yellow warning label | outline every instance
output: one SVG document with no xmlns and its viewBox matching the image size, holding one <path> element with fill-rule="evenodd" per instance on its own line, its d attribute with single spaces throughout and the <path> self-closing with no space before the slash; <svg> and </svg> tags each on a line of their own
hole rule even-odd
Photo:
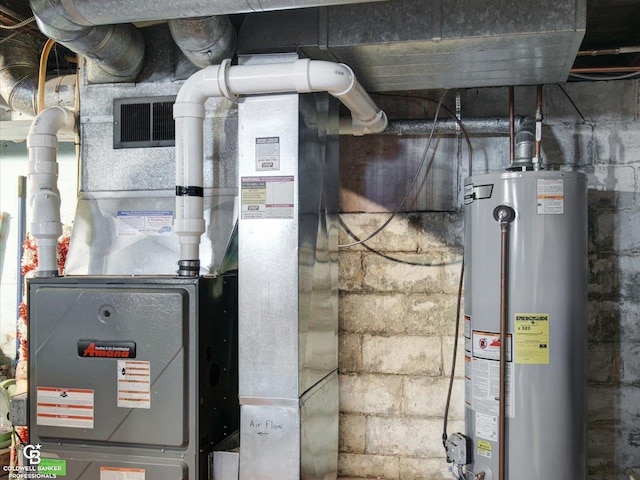
<svg viewBox="0 0 640 480">
<path fill-rule="evenodd" d="M 515 362 L 518 364 L 549 364 L 549 322 L 549 314 L 539 313 L 517 313 L 515 316 Z"/>
<path fill-rule="evenodd" d="M 478 440 L 477 445 L 477 454 L 483 456 L 487 458 L 491 458 L 492 454 L 492 445 L 490 442 L 483 440 Z"/>
</svg>

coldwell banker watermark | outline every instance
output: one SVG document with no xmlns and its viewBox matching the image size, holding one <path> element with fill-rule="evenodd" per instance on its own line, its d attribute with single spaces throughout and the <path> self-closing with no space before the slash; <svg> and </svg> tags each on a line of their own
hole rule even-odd
<svg viewBox="0 0 640 480">
<path fill-rule="evenodd" d="M 6 466 L 1 467 L 4 472 L 8 472 L 8 479 L 53 479 L 66 476 L 66 460 L 41 458 L 41 444 L 32 445 L 28 444 L 23 447 L 22 455 L 28 465 Z"/>
</svg>

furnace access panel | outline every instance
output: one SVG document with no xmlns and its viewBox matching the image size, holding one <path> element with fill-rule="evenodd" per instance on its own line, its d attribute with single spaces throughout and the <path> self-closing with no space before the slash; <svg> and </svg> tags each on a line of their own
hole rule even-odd
<svg viewBox="0 0 640 480">
<path fill-rule="evenodd" d="M 30 442 L 43 444 L 42 457 L 65 460 L 68 479 L 119 479 L 122 472 L 128 480 L 207 479 L 207 455 L 214 445 L 238 428 L 236 277 L 228 277 L 185 279 L 166 277 L 149 278 L 75 277 L 31 280 L 29 284 L 30 305 L 29 362 L 30 387 L 29 414 Z"/>
</svg>

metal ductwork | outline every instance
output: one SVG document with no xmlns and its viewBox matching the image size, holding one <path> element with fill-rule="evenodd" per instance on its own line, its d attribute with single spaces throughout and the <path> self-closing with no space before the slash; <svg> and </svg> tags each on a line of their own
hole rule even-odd
<svg viewBox="0 0 640 480">
<path fill-rule="evenodd" d="M 214 2 L 195 0 L 189 2 L 149 1 L 131 2 L 127 0 L 118 0 L 107 2 L 100 0 L 31 0 L 30 3 L 40 29 L 46 35 L 75 52 L 94 60 L 101 69 L 109 75 L 126 81 L 134 79 L 142 68 L 144 56 L 144 42 L 138 30 L 127 22 L 136 22 L 171 19 L 182 19 L 197 18 L 186 25 L 173 26 L 171 31 L 178 30 L 182 49 L 193 62 L 200 66 L 216 62 L 220 57 L 208 61 L 208 51 L 220 50 L 222 56 L 228 55 L 231 44 L 228 20 L 202 20 L 198 18 L 240 13 L 353 3 L 357 3 L 363 0 L 300 0 L 293 5 L 285 0 L 274 0 L 265 2 L 233 0 Z M 182 29 L 196 26 L 196 30 L 191 39 L 185 37 Z M 222 29 L 209 38 L 196 39 L 199 33 L 208 37 L 217 27 Z"/>
<path fill-rule="evenodd" d="M 0 30 L 0 38 L 2 42 L 0 49 L 0 95 L 7 104 L 11 110 L 29 115 L 36 115 L 36 100 L 39 42 L 34 38 L 26 34 L 11 35 Z"/>
<path fill-rule="evenodd" d="M 203 68 L 220 62 L 226 58 L 233 57 L 235 53 L 237 35 L 235 29 L 227 16 L 211 16 L 203 18 L 173 19 L 168 22 L 173 39 L 188 59 L 197 66 Z"/>
<path fill-rule="evenodd" d="M 53 0 L 32 0 L 30 3 L 39 28 L 44 34 L 73 51 L 87 57 L 95 62 L 104 72 L 113 77 L 120 78 L 125 81 L 134 79 L 141 69 L 144 61 L 144 41 L 139 31 L 133 25 L 96 25 L 85 20 L 79 13 L 72 2 L 64 3 Z"/>
</svg>

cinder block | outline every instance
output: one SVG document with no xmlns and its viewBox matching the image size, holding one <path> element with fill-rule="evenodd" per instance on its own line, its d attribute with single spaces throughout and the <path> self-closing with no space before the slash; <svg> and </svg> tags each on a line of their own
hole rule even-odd
<svg viewBox="0 0 640 480">
<path fill-rule="evenodd" d="M 589 340 L 593 342 L 618 342 L 620 334 L 620 327 L 619 308 L 617 302 L 609 301 L 589 301 Z"/>
<path fill-rule="evenodd" d="M 433 419 L 410 417 L 385 417 L 369 416 L 367 420 L 367 453 L 377 455 L 400 455 L 404 457 L 419 457 L 444 458 L 444 452 L 442 444 L 442 419 Z M 464 428 L 463 423 L 455 421 L 450 424 L 450 431 L 460 431 Z"/>
<path fill-rule="evenodd" d="M 638 303 L 640 302 L 640 290 L 638 287 L 640 284 L 640 258 L 637 254 L 619 255 L 619 264 L 620 280 L 619 297 L 622 301 Z M 637 222 L 639 220 L 635 219 L 633 220 Z"/>
<path fill-rule="evenodd" d="M 633 384 L 640 385 L 640 343 L 633 342 L 629 342 L 622 340 L 619 352 L 620 356 L 620 361 L 622 368 L 621 380 L 623 384 Z M 640 438 L 638 438 L 639 442 L 640 444 Z"/>
<path fill-rule="evenodd" d="M 399 458 L 391 456 L 371 455 L 361 455 L 355 454 L 343 453 L 339 455 L 339 474 L 341 477 L 370 478 L 390 480 L 394 480 L 399 479 Z"/>
<path fill-rule="evenodd" d="M 590 342 L 588 349 L 588 362 L 587 379 L 590 384 L 615 384 L 620 381 L 621 371 L 621 364 L 620 349 L 618 344 L 613 342 Z"/>
<path fill-rule="evenodd" d="M 541 153 L 544 165 L 575 166 L 587 166 L 593 164 L 593 126 L 589 124 L 554 124 L 556 125 L 543 124 L 542 146 Z"/>
<path fill-rule="evenodd" d="M 450 480 L 453 478 L 448 469 L 443 449 L 442 458 L 420 458 L 402 457 L 400 460 L 400 479 L 405 480 Z"/>
<path fill-rule="evenodd" d="M 632 301 L 623 301 L 618 304 L 621 328 L 621 337 L 630 342 L 640 342 L 640 303 Z"/>
<path fill-rule="evenodd" d="M 604 165 L 600 164 L 593 167 L 592 172 L 588 175 L 589 187 L 589 203 L 592 208 L 602 208 L 612 207 L 618 209 L 628 208 L 634 205 L 637 194 L 636 189 L 636 167 L 628 165 Z"/>
<path fill-rule="evenodd" d="M 362 340 L 363 364 L 365 372 L 410 375 L 424 375 L 439 376 L 442 372 L 442 362 L 440 337 L 412 336 L 396 336 L 386 337 L 365 335 Z"/>
<path fill-rule="evenodd" d="M 363 245 L 354 246 L 349 248 L 361 250 L 369 248 L 386 252 L 415 252 L 419 251 L 425 235 L 423 214 L 417 213 L 413 214 L 397 214 L 385 228 Z M 340 244 L 342 245 L 365 239 L 387 222 L 390 217 L 390 213 L 366 213 L 364 214 L 342 214 L 341 218 L 344 225 L 340 230 Z M 347 233 L 347 228 L 352 234 Z"/>
<path fill-rule="evenodd" d="M 619 289 L 619 257 L 612 254 L 593 254 L 588 257 L 589 267 L 588 292 L 589 298 L 600 298 L 614 299 L 618 297 Z"/>
<path fill-rule="evenodd" d="M 363 371 L 362 354 L 362 343 L 360 334 L 356 334 L 341 332 L 339 336 L 339 368 L 342 373 L 359 372 Z"/>
<path fill-rule="evenodd" d="M 405 329 L 405 322 L 406 296 L 402 294 L 343 294 L 340 299 L 339 306 L 340 328 L 344 331 L 360 333 L 385 334 L 393 334 L 402 333 Z"/>
<path fill-rule="evenodd" d="M 455 295 L 412 294 L 405 296 L 406 306 L 405 321 L 407 334 L 412 335 L 453 335 L 455 327 L 455 319 L 457 298 Z"/>
<path fill-rule="evenodd" d="M 402 402 L 402 377 L 397 375 L 340 375 L 340 412 L 393 415 L 400 413 Z"/>
<path fill-rule="evenodd" d="M 638 134 L 638 127 L 637 123 L 631 123 L 627 121 L 619 121 L 615 122 L 598 122 L 595 127 L 594 132 L 594 136 L 596 159 L 596 163 L 610 164 L 628 164 L 640 162 L 640 137 Z"/>
<path fill-rule="evenodd" d="M 640 416 L 640 386 L 634 385 L 598 386 L 590 385 L 588 389 L 588 416 L 589 424 L 592 426 L 597 423 L 612 422 L 617 422 L 630 427 L 637 427 L 637 420 Z M 620 412 L 624 412 L 623 416 Z"/>
<path fill-rule="evenodd" d="M 444 253 L 443 258 L 444 263 L 443 268 L 443 292 L 456 295 L 460 287 L 460 279 L 462 268 L 463 256 L 462 251 L 458 252 L 451 251 Z"/>
<path fill-rule="evenodd" d="M 453 350 L 455 338 L 451 336 L 452 337 L 442 337 L 443 361 L 443 375 L 449 377 L 451 369 L 453 356 Z M 457 350 L 456 362 L 455 377 L 462 379 L 464 376 L 465 363 L 464 362 L 465 351 L 464 326 L 461 325 L 460 335 L 457 340 L 458 345 Z"/>
<path fill-rule="evenodd" d="M 341 251 L 339 255 L 339 289 L 342 291 L 357 291 L 362 290 L 364 271 L 362 267 L 362 258 L 360 253 L 354 252 Z"/>
<path fill-rule="evenodd" d="M 339 419 L 339 451 L 345 453 L 354 453 L 363 454 L 365 450 L 366 419 L 364 415 L 350 414 L 342 414 L 341 412 Z"/>
<path fill-rule="evenodd" d="M 364 254 L 364 266 L 365 274 L 363 284 L 364 288 L 375 291 L 387 292 L 438 293 L 443 292 L 443 258 L 439 252 L 421 254 L 409 254 L 397 253 L 393 254 L 394 260 L 373 254 Z"/>
<path fill-rule="evenodd" d="M 449 378 L 405 377 L 404 382 L 404 414 L 412 416 L 443 418 L 444 414 L 449 383 Z M 464 404 L 465 396 L 463 379 L 455 379 L 452 393 L 449 416 L 450 420 L 464 420 Z"/>
</svg>

